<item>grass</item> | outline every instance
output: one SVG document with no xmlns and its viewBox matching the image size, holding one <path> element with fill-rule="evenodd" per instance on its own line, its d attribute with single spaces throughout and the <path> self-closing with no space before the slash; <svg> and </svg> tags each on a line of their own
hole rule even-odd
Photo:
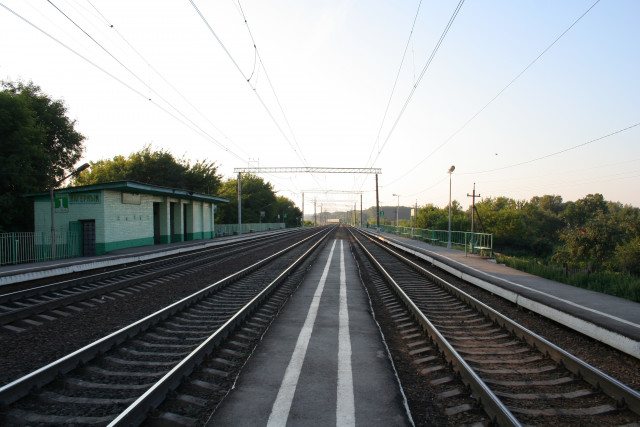
<svg viewBox="0 0 640 427">
<path fill-rule="evenodd" d="M 504 264 L 512 268 L 551 280 L 590 290 L 599 292 L 623 298 L 636 302 L 640 302 L 640 277 L 625 274 L 608 272 L 597 272 L 589 274 L 585 272 L 573 273 L 567 277 L 560 266 L 544 265 L 537 260 L 496 254 L 496 261 Z"/>
</svg>

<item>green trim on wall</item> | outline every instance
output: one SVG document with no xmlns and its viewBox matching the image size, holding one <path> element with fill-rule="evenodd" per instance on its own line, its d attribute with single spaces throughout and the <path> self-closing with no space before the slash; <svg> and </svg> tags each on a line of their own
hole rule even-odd
<svg viewBox="0 0 640 427">
<path fill-rule="evenodd" d="M 159 244 L 166 244 L 170 243 L 170 236 L 168 235 L 160 235 L 159 238 Z"/>
<path fill-rule="evenodd" d="M 195 240 L 200 240 L 204 239 L 203 234 L 202 232 L 197 232 L 195 233 L 187 233 L 187 239 L 188 241 Z"/>
<path fill-rule="evenodd" d="M 171 239 L 171 243 L 180 242 L 184 241 L 184 235 L 182 234 L 173 234 Z"/>
<path fill-rule="evenodd" d="M 96 243 L 96 255 L 99 255 L 116 250 L 125 248 L 152 245 L 154 244 L 153 237 L 149 237 L 145 238 L 133 239 L 129 240 L 105 243 Z"/>
</svg>

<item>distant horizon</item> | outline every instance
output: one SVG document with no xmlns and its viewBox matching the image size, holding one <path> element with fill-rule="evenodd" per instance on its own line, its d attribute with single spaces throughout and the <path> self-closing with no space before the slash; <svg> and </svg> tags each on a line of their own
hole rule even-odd
<svg viewBox="0 0 640 427">
<path fill-rule="evenodd" d="M 396 205 L 380 205 L 380 210 L 384 210 L 385 214 L 384 218 L 395 221 L 395 213 Z M 343 215 L 348 211 L 344 210 L 342 211 L 336 210 L 338 211 L 324 211 L 324 214 L 329 215 Z M 415 209 L 415 205 L 411 206 L 407 206 L 399 205 L 400 211 Z M 598 193 L 590 193 L 577 199 L 568 201 L 563 199 L 563 203 L 575 202 L 584 198 L 590 194 L 600 194 Z M 313 219 L 313 213 L 309 214 L 305 211 L 305 220 L 309 219 Z M 363 212 L 367 211 L 371 209 L 375 210 L 376 206 L 374 205 L 367 208 L 362 207 Z M 531 199 L 527 200 L 521 199 L 517 199 L 507 198 L 509 199 L 519 201 L 525 201 L 526 203 L 530 203 Z M 438 206 L 434 204 L 431 204 L 439 208 L 443 209 L 448 207 L 448 202 L 442 206 Z M 606 203 L 621 203 L 617 201 L 608 200 L 603 196 Z M 629 204 L 622 203 L 622 205 L 640 209 L 640 207 Z M 418 210 L 430 204 L 426 203 L 428 204 L 418 205 Z M 471 208 L 472 204 L 470 201 L 468 207 L 464 209 L 466 211 Z M 532 197 L 542 197 L 546 195 L 557 196 L 550 194 L 546 194 Z M 358 204 L 356 211 L 360 213 L 360 207 Z M 480 203 L 483 200 L 477 200 L 476 204 Z M 317 214 L 319 215 L 320 211 L 318 210 Z M 401 219 L 410 219 L 406 217 Z"/>
</svg>

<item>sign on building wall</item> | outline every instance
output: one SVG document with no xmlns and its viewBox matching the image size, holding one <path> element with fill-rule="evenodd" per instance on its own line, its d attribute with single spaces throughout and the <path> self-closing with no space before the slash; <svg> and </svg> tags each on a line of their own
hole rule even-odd
<svg viewBox="0 0 640 427">
<path fill-rule="evenodd" d="M 122 193 L 122 203 L 125 204 L 131 204 L 140 205 L 141 203 L 141 195 L 139 194 L 127 193 Z"/>
<path fill-rule="evenodd" d="M 54 202 L 55 212 L 60 213 L 65 213 L 69 211 L 69 195 L 67 194 L 56 194 L 54 197 Z"/>
<path fill-rule="evenodd" d="M 73 193 L 68 195 L 69 197 L 69 203 L 74 204 L 97 204 L 101 203 L 101 193 Z"/>
</svg>

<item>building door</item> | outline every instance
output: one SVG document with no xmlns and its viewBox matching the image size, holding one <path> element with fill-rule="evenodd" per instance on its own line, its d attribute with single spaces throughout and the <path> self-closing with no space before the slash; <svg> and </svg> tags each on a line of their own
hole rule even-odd
<svg viewBox="0 0 640 427">
<path fill-rule="evenodd" d="M 185 203 L 183 206 L 183 241 L 187 241 L 188 239 L 188 217 L 187 206 Z"/>
<path fill-rule="evenodd" d="M 83 256 L 95 256 L 96 252 L 95 225 L 95 220 L 85 220 L 81 221 L 82 227 L 82 240 Z"/>
<path fill-rule="evenodd" d="M 174 202 L 170 202 L 170 219 L 169 217 L 170 225 L 170 237 L 169 242 L 171 243 L 175 241 L 176 241 L 175 237 L 175 213 L 176 203 Z"/>
<path fill-rule="evenodd" d="M 160 203 L 154 202 L 153 205 L 153 216 L 154 244 L 160 244 L 161 241 L 160 236 Z"/>
</svg>

